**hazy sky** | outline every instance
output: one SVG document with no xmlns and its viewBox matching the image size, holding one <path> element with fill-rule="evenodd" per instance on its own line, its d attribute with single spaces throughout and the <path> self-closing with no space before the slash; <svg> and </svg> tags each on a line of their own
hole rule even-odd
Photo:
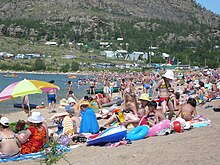
<svg viewBox="0 0 220 165">
<path fill-rule="evenodd" d="M 196 0 L 196 2 L 200 4 L 207 9 L 211 11 L 220 15 L 220 0 Z"/>
</svg>

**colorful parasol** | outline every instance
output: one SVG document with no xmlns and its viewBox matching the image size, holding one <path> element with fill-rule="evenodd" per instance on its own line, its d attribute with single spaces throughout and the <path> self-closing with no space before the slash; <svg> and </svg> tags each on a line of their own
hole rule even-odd
<svg viewBox="0 0 220 165">
<path fill-rule="evenodd" d="M 0 101 L 8 100 L 13 99 L 18 97 L 22 97 L 31 94 L 41 93 L 44 92 L 48 92 L 53 89 L 55 90 L 59 90 L 59 87 L 51 83 L 46 82 L 37 80 L 28 80 L 24 79 L 24 80 L 17 82 L 13 83 L 5 88 L 0 94 Z"/>
</svg>

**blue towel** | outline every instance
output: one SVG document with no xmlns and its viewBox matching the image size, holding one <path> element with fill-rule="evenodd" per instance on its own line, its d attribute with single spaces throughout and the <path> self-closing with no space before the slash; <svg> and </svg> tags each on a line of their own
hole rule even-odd
<svg viewBox="0 0 220 165">
<path fill-rule="evenodd" d="M 95 114 L 92 108 L 88 107 L 86 110 L 81 113 L 82 117 L 82 119 L 80 123 L 80 129 L 79 133 L 98 133 L 99 131 L 99 127 L 97 119 Z"/>
<path fill-rule="evenodd" d="M 46 156 L 45 152 L 43 151 L 41 152 L 33 153 L 29 154 L 25 154 L 21 155 L 18 157 L 8 158 L 4 159 L 0 159 L 0 163 L 4 162 L 13 161 L 17 161 L 24 160 L 33 159 L 31 160 L 39 158 L 45 158 Z M 61 153 L 65 152 L 69 152 L 70 151 L 70 147 L 64 147 L 64 148 L 60 145 L 56 147 L 58 147 L 58 148 L 61 152 Z"/>
</svg>

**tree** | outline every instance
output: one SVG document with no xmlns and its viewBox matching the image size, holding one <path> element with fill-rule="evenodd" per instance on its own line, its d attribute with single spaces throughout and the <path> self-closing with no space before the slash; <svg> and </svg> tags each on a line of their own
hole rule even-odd
<svg viewBox="0 0 220 165">
<path fill-rule="evenodd" d="M 79 69 L 79 64 L 77 62 L 73 61 L 71 65 L 71 71 L 78 71 Z"/>
<path fill-rule="evenodd" d="M 69 64 L 67 62 L 66 64 L 62 66 L 60 71 L 63 72 L 68 72 L 70 68 Z"/>
<path fill-rule="evenodd" d="M 42 71 L 46 70 L 46 66 L 44 61 L 41 59 L 37 58 L 36 60 L 35 58 L 35 61 L 32 67 L 32 69 L 37 71 L 40 70 L 44 70 Z"/>
</svg>

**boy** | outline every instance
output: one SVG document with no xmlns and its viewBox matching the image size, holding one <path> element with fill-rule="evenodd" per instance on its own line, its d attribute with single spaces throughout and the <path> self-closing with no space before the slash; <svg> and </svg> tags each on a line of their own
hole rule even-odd
<svg viewBox="0 0 220 165">
<path fill-rule="evenodd" d="M 177 118 L 181 113 L 181 119 L 182 117 L 185 121 L 189 121 L 193 119 L 193 115 L 196 116 L 197 114 L 195 107 L 196 109 L 196 100 L 193 98 L 189 98 L 187 101 L 187 103 L 183 104 L 180 108 L 176 115 Z"/>
</svg>

